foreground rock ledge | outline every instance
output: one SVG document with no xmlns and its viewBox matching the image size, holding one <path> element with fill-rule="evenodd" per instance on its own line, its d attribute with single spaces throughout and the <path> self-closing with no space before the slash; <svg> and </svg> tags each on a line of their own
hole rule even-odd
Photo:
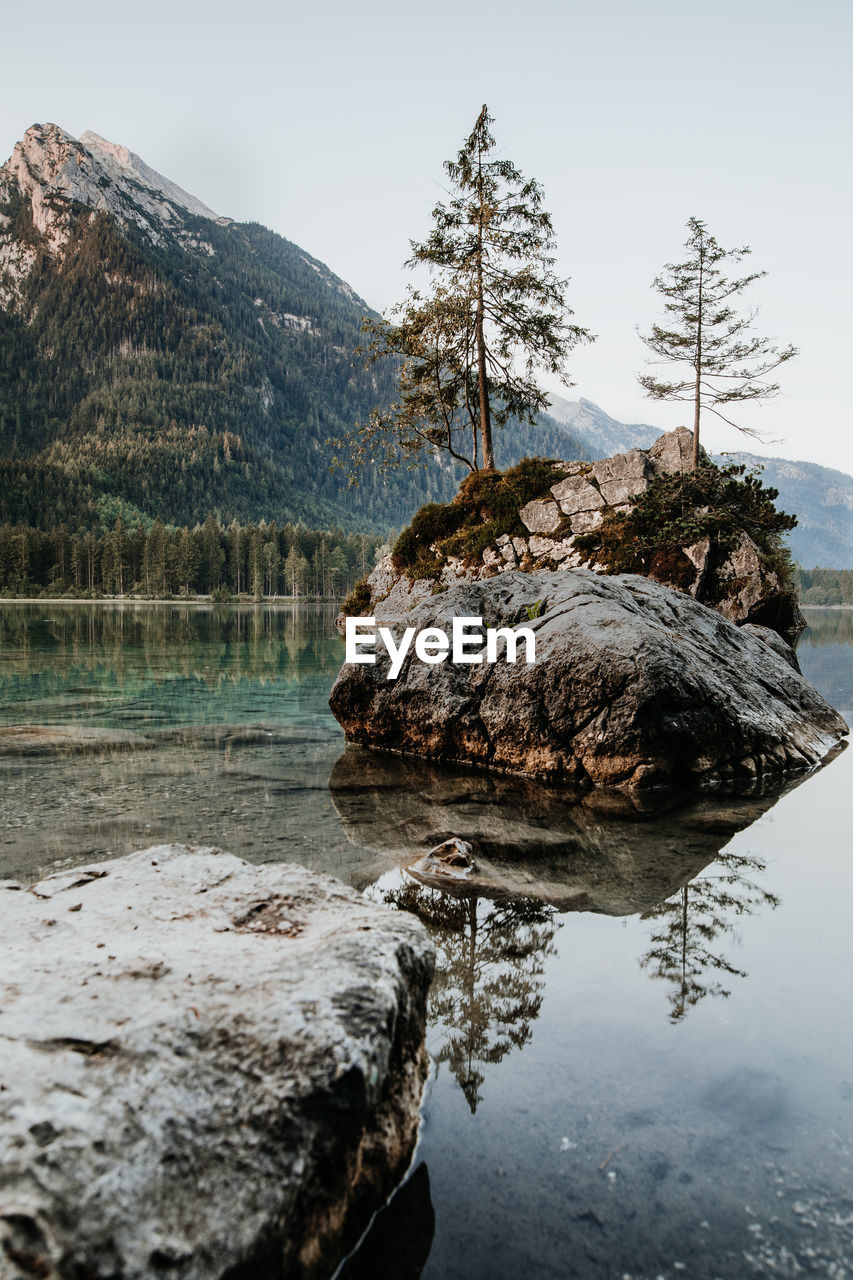
<svg viewBox="0 0 853 1280">
<path fill-rule="evenodd" d="M 255 867 L 219 850 L 168 845 L 48 878 L 29 890 L 0 887 L 5 953 L 0 985 L 0 1278 L 244 1277 L 329 1275 L 404 1171 L 415 1145 L 422 1082 L 425 1003 L 435 957 L 424 930 L 413 918 L 377 907 L 332 879 L 289 866 Z"/>
<path fill-rule="evenodd" d="M 792 649 L 776 634 L 760 627 L 739 628 L 687 595 L 637 575 L 600 576 L 582 569 L 544 573 L 514 572 L 451 589 L 390 620 L 399 640 L 404 628 L 436 626 L 450 634 L 454 616 L 481 617 L 488 627 L 530 626 L 536 634 L 535 664 L 424 665 L 410 650 L 397 680 L 386 680 L 389 662 L 383 645 L 378 646 L 376 665 L 344 664 L 332 690 L 329 704 L 351 742 L 439 760 L 454 760 L 562 782 L 601 786 L 646 785 L 774 776 L 816 764 L 849 730 L 841 717 L 798 672 Z"/>
</svg>

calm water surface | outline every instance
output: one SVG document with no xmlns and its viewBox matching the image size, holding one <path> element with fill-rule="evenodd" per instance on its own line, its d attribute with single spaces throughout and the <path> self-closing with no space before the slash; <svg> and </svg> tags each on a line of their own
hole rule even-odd
<svg viewBox="0 0 853 1280">
<path fill-rule="evenodd" d="M 0 605 L 0 721 L 4 724 L 77 724 L 131 732 L 122 747 L 81 754 L 0 753 L 0 878 L 33 879 L 60 866 L 115 855 L 164 839 L 216 843 L 254 861 L 288 860 L 332 872 L 376 898 L 416 912 L 428 923 L 440 953 L 428 1034 L 433 1063 L 415 1169 L 341 1274 L 347 1278 L 660 1277 L 853 1276 L 853 948 L 849 798 L 853 785 L 853 752 L 847 751 L 779 797 L 708 798 L 659 813 L 639 813 L 592 798 L 580 805 L 529 784 L 348 752 L 325 703 L 343 654 L 329 608 L 64 605 Z M 799 655 L 804 672 L 849 720 L 853 714 L 853 612 L 810 609 Z M 476 840 L 490 888 L 481 897 L 449 897 L 401 868 L 452 832 Z"/>
</svg>

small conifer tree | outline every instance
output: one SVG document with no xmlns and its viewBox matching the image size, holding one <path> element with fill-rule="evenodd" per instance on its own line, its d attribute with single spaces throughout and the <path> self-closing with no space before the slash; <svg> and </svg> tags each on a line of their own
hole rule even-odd
<svg viewBox="0 0 853 1280">
<path fill-rule="evenodd" d="M 735 279 L 724 275 L 724 264 L 739 262 L 752 251 L 747 247 L 723 250 L 702 221 L 692 216 L 687 223 L 686 260 L 677 264 L 665 264 L 665 273 L 655 279 L 654 286 L 664 297 L 665 321 L 653 325 L 649 334 L 640 336 L 657 363 L 681 366 L 683 374 L 670 381 L 645 373 L 638 378 L 649 398 L 693 403 L 693 469 L 700 463 L 700 421 L 703 408 L 753 437 L 758 433 L 726 416 L 729 404 L 768 399 L 778 394 L 779 385 L 768 380 L 768 375 L 799 353 L 794 346 L 774 347 L 769 339 L 751 335 L 755 311 L 739 316 L 733 305 L 735 299 L 767 272 L 755 272 Z"/>
<path fill-rule="evenodd" d="M 593 340 L 587 331 L 569 322 L 572 313 L 563 300 L 567 282 L 554 274 L 554 233 L 550 215 L 542 208 L 543 192 L 538 182 L 526 179 L 512 162 L 497 155 L 491 117 L 485 104 L 456 159 L 444 165 L 450 184 L 449 199 L 433 208 L 433 228 L 424 243 L 411 242 L 410 268 L 426 267 L 431 283 L 423 292 L 411 286 L 407 298 L 386 319 L 365 321 L 367 364 L 391 356 L 400 360 L 399 396 L 389 409 L 379 409 L 346 440 L 355 467 L 374 461 L 383 470 L 406 458 L 413 464 L 424 448 L 442 451 L 471 470 L 495 468 L 493 426 L 503 426 L 513 418 L 532 422 L 549 402 L 536 377 L 543 372 L 559 376 L 568 386 L 567 357 L 576 343 Z"/>
</svg>

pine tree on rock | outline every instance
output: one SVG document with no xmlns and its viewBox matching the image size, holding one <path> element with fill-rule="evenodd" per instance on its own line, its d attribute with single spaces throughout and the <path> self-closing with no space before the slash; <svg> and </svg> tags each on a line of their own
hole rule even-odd
<svg viewBox="0 0 853 1280">
<path fill-rule="evenodd" d="M 780 385 L 768 381 L 766 376 L 799 353 L 795 347 L 775 348 L 769 339 L 751 334 L 755 311 L 739 316 L 733 305 L 735 299 L 766 272 L 756 272 L 734 279 L 723 274 L 724 264 L 739 262 L 752 251 L 747 247 L 723 250 L 702 221 L 692 216 L 687 223 L 686 260 L 677 264 L 668 263 L 653 283 L 664 299 L 665 322 L 652 325 L 650 334 L 639 336 L 656 359 L 651 363 L 670 364 L 683 367 L 683 376 L 670 381 L 647 374 L 639 375 L 639 382 L 651 399 L 693 403 L 693 469 L 699 465 L 701 415 L 704 408 L 747 435 L 758 436 L 756 430 L 733 421 L 722 409 L 734 403 L 770 399 L 778 393 Z"/>
<path fill-rule="evenodd" d="M 533 422 L 549 402 L 536 377 L 544 371 L 568 383 L 567 358 L 576 344 L 592 340 L 592 334 L 570 322 L 572 313 L 563 300 L 567 283 L 554 274 L 554 233 L 550 215 L 542 207 L 543 192 L 537 181 L 526 179 L 511 161 L 497 156 L 491 117 L 485 104 L 456 159 L 444 165 L 450 184 L 449 199 L 433 208 L 433 228 L 424 243 L 411 242 L 412 254 L 405 266 L 429 270 L 430 284 L 422 291 L 410 286 L 407 299 L 391 312 L 391 319 L 365 320 L 367 365 L 391 355 L 400 361 L 399 394 L 390 409 L 377 411 L 346 440 L 355 469 L 371 461 L 385 471 L 405 459 L 413 466 L 422 450 L 441 451 L 471 470 L 496 466 L 492 431 L 513 419 Z"/>
</svg>

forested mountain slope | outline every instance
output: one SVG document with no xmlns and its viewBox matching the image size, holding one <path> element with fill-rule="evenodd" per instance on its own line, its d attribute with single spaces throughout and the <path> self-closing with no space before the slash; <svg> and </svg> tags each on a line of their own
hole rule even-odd
<svg viewBox="0 0 853 1280">
<path fill-rule="evenodd" d="M 405 522 L 423 501 L 451 496 L 460 478 L 436 465 L 382 482 L 369 475 L 354 489 L 340 472 L 330 472 L 328 441 L 394 395 L 393 369 L 366 371 L 353 358 L 367 305 L 348 285 L 305 251 L 263 227 L 222 219 L 129 152 L 88 133 L 78 141 L 55 125 L 33 126 L 0 172 L 0 521 L 85 528 L 139 512 L 178 524 L 192 524 L 212 511 L 221 521 L 262 519 L 380 530 Z M 545 419 L 540 429 L 518 426 L 498 441 L 502 466 L 532 452 L 588 457 L 588 447 L 571 431 Z"/>
</svg>

